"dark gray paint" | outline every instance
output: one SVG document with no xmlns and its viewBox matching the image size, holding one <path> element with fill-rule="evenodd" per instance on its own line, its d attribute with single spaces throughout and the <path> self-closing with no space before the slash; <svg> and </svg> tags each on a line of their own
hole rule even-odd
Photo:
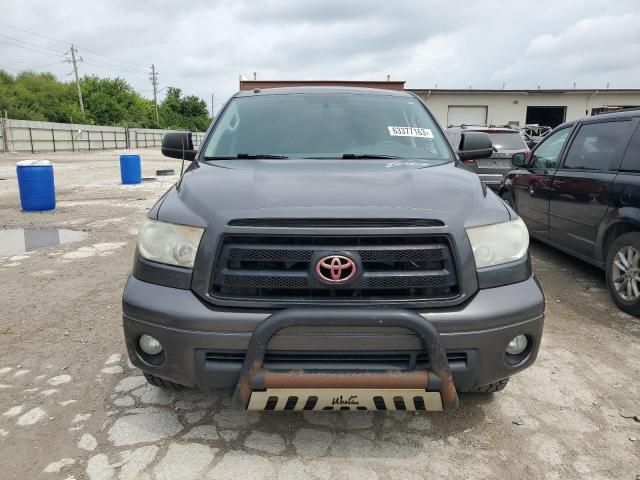
<svg viewBox="0 0 640 480">
<path fill-rule="evenodd" d="M 219 240 L 223 234 L 255 233 L 347 235 L 430 234 L 447 235 L 451 240 L 461 286 L 461 295 L 451 301 L 421 305 L 418 311 L 437 328 L 446 347 L 474 351 L 474 360 L 459 379 L 468 390 L 509 376 L 534 362 L 540 340 L 544 315 L 544 297 L 526 264 L 488 271 L 485 277 L 486 285 L 494 288 L 480 289 L 472 251 L 465 231 L 466 227 L 503 222 L 516 217 L 515 213 L 481 183 L 476 175 L 460 167 L 459 161 L 432 167 L 425 162 L 406 160 L 228 160 L 206 163 L 196 159 L 189 167 L 177 186 L 172 187 L 148 215 L 161 221 L 200 226 L 206 228 L 195 262 L 190 289 L 178 288 L 174 270 L 167 277 L 176 289 L 164 285 L 161 265 L 145 265 L 145 281 L 131 276 L 126 285 L 123 298 L 125 336 L 132 361 L 144 370 L 179 383 L 206 388 L 229 386 L 216 377 L 217 372 L 200 372 L 194 363 L 198 349 L 246 349 L 252 332 L 274 310 L 245 303 L 237 305 L 221 304 L 209 295 L 209 286 Z M 313 330 L 297 327 L 283 332 L 270 341 L 270 349 L 408 350 L 421 348 L 416 337 L 400 329 L 377 328 L 327 328 Z M 228 225 L 231 220 L 252 218 L 381 219 L 423 218 L 441 221 L 441 226 L 379 228 L 286 228 Z M 160 366 L 147 365 L 136 352 L 135 341 L 141 333 L 149 333 L 159 338 L 166 348 L 166 361 Z M 532 354 L 517 367 L 508 366 L 504 359 L 504 349 L 511 338 L 519 333 L 528 334 L 534 339 Z M 242 92 L 237 95 L 289 94 L 302 91 L 339 91 L 371 95 L 410 95 L 406 93 L 355 89 L 279 89 L 260 93 Z M 387 303 L 372 303 L 361 308 L 384 308 Z"/>
</svg>

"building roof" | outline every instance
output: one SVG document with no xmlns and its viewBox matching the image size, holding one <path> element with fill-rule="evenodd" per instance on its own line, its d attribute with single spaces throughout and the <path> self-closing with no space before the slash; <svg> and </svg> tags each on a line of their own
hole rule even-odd
<svg viewBox="0 0 640 480">
<path fill-rule="evenodd" d="M 509 95 L 518 94 L 526 95 L 533 94 L 592 94 L 596 91 L 601 94 L 609 93 L 616 94 L 640 94 L 640 89 L 608 89 L 604 88 L 600 89 L 595 88 L 593 89 L 470 89 L 406 89 L 416 94 L 511 94 Z"/>
<path fill-rule="evenodd" d="M 283 87 L 310 86 L 323 86 L 358 87 L 373 88 L 389 90 L 397 90 L 401 91 L 405 90 L 405 81 L 362 81 L 340 80 L 240 80 L 240 90 L 243 91 L 247 90 L 276 88 Z"/>
</svg>

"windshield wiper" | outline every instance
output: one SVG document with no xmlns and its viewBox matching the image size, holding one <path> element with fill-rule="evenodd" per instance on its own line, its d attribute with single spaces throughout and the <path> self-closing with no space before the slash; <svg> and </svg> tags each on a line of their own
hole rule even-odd
<svg viewBox="0 0 640 480">
<path fill-rule="evenodd" d="M 254 154 L 241 153 L 237 154 L 236 158 L 241 159 L 284 159 L 289 158 L 289 157 L 285 155 L 271 154 Z"/>
<path fill-rule="evenodd" d="M 342 159 L 397 159 L 404 158 L 399 156 L 380 154 L 357 154 L 347 153 L 342 155 Z"/>
<path fill-rule="evenodd" d="M 241 159 L 286 159 L 290 157 L 284 155 L 268 154 L 254 154 L 240 153 L 234 156 L 205 156 L 204 159 L 207 160 L 218 160 Z"/>
</svg>

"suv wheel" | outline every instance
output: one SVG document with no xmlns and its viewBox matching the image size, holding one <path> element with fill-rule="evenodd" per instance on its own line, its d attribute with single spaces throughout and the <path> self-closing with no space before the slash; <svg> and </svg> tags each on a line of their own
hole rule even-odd
<svg viewBox="0 0 640 480">
<path fill-rule="evenodd" d="M 640 233 L 630 232 L 622 235 L 615 240 L 608 250 L 606 266 L 606 281 L 612 298 L 621 310 L 635 316 L 640 316 Z"/>
</svg>

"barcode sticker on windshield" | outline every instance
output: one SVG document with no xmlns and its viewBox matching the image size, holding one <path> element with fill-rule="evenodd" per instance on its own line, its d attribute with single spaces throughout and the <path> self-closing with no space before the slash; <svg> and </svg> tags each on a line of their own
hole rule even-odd
<svg viewBox="0 0 640 480">
<path fill-rule="evenodd" d="M 434 138 L 431 129 L 412 127 L 406 127 L 388 126 L 389 134 L 392 136 L 413 137 L 428 138 Z"/>
</svg>

